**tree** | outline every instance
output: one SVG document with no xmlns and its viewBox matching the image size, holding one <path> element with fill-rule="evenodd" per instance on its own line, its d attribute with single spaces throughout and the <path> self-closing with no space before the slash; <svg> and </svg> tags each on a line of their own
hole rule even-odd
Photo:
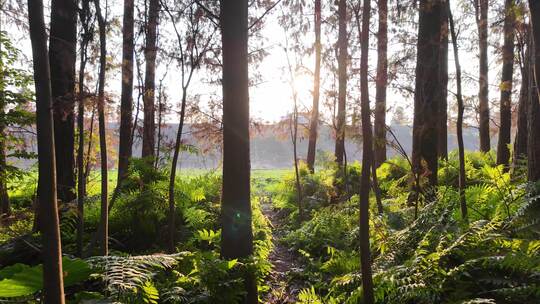
<svg viewBox="0 0 540 304">
<path fill-rule="evenodd" d="M 540 102 L 539 104 L 540 89 L 538 86 L 540 75 L 540 2 L 533 0 L 529 0 L 529 5 L 531 17 L 532 33 L 533 44 L 534 44 L 531 61 L 534 68 L 533 78 L 531 77 L 529 89 L 531 97 L 529 99 L 528 133 L 528 177 L 529 181 L 538 181 L 540 178 L 540 131 Z"/>
<path fill-rule="evenodd" d="M 127 172 L 129 164 L 129 159 L 132 155 L 132 142 L 131 131 L 133 127 L 132 117 L 133 99 L 133 75 L 134 41 L 134 0 L 124 0 L 124 9 L 122 33 L 122 69 L 121 92 L 120 126 L 119 133 L 118 169 L 118 174 L 117 187 L 119 187 Z"/>
<path fill-rule="evenodd" d="M 460 206 L 463 221 L 467 221 L 468 217 L 467 212 L 467 207 L 465 194 L 466 184 L 465 159 L 463 135 L 463 126 L 464 104 L 462 94 L 462 75 L 459 57 L 459 51 L 457 41 L 457 35 L 455 30 L 454 21 L 449 1 L 448 0 L 447 5 L 448 18 L 450 25 L 452 40 L 456 73 L 456 79 L 457 91 L 456 95 L 458 104 L 458 115 L 456 125 L 458 145 L 459 163 L 459 184 Z"/>
<path fill-rule="evenodd" d="M 376 91 L 375 104 L 375 114 L 374 133 L 375 137 L 374 142 L 374 161 L 375 167 L 379 167 L 386 159 L 386 98 L 388 79 L 388 60 L 387 56 L 388 34 L 387 35 L 388 27 L 388 0 L 378 0 L 378 7 L 379 21 L 377 39 L 377 52 L 378 56 L 377 61 Z"/>
<path fill-rule="evenodd" d="M 419 24 L 417 48 L 416 82 L 414 102 L 413 140 L 412 163 L 415 174 L 428 177 L 430 186 L 437 186 L 438 156 L 437 150 L 433 148 L 438 146 L 438 124 L 441 93 L 441 86 L 439 79 L 441 69 L 439 60 L 441 51 L 440 44 L 441 30 L 444 14 L 444 0 L 429 1 L 421 0 L 419 10 Z"/>
<path fill-rule="evenodd" d="M 57 203 L 56 182 L 55 151 L 53 130 L 52 95 L 50 72 L 47 50 L 46 33 L 43 14 L 43 4 L 41 0 L 28 0 L 28 13 L 30 34 L 32 49 L 36 99 L 36 123 L 37 129 L 39 178 L 38 185 L 39 209 L 41 222 L 40 226 L 42 234 L 43 280 L 44 304 L 65 304 L 63 281 L 61 244 Z"/>
<path fill-rule="evenodd" d="M 446 159 L 448 158 L 448 145 L 447 143 L 448 129 L 447 125 L 448 121 L 448 116 L 447 112 L 448 104 L 447 100 L 448 94 L 447 88 L 448 84 L 448 35 L 449 31 L 448 22 L 448 11 L 445 6 L 442 10 L 443 15 L 442 17 L 440 45 L 441 50 L 440 63 L 440 81 L 441 85 L 440 90 L 441 90 L 440 105 L 439 111 L 440 113 L 438 129 L 438 157 Z"/>
<path fill-rule="evenodd" d="M 142 157 L 153 157 L 155 153 L 155 83 L 156 58 L 157 52 L 157 32 L 160 4 L 159 0 L 149 0 L 148 17 L 148 22 L 146 26 L 146 37 L 145 56 L 146 64 L 144 90 L 144 95 L 143 99 L 144 109 L 143 139 L 142 148 Z"/>
<path fill-rule="evenodd" d="M 489 101 L 488 76 L 488 0 L 475 0 L 475 12 L 476 20 L 479 36 L 479 118 L 479 126 L 480 148 L 481 152 L 487 152 L 491 149 L 490 140 L 490 124 Z"/>
<path fill-rule="evenodd" d="M 249 110 L 248 69 L 248 0 L 226 0 L 221 2 L 220 19 L 222 38 L 222 55 L 223 121 L 223 177 L 221 215 L 222 229 L 221 252 L 222 257 L 228 259 L 242 258 L 250 256 L 253 252 L 252 216 L 250 198 Z M 245 281 L 247 294 L 244 303 L 257 303 L 257 289 L 253 274 L 248 274 Z"/>
<path fill-rule="evenodd" d="M 511 99 L 513 83 L 514 48 L 514 29 L 515 25 L 514 0 L 505 0 L 504 15 L 505 13 L 504 24 L 504 28 L 503 32 L 504 36 L 504 43 L 502 53 L 502 59 L 503 63 L 500 88 L 501 93 L 500 100 L 500 117 L 499 136 L 497 148 L 497 165 L 503 165 L 508 168 L 510 156 L 509 146 L 511 139 L 511 130 L 512 116 Z"/>
<path fill-rule="evenodd" d="M 513 162 L 512 167 L 515 169 L 520 166 L 520 163 L 527 158 L 528 136 L 527 125 L 528 127 L 528 115 L 529 97 L 532 96 L 529 91 L 530 82 L 530 78 L 533 74 L 533 67 L 530 61 L 532 44 L 530 42 L 530 34 L 526 29 L 521 42 L 520 40 L 520 55 L 521 85 L 518 104 L 517 125 L 513 149 Z"/>
<path fill-rule="evenodd" d="M 343 164 L 345 149 L 345 139 L 346 117 L 346 106 L 347 84 L 347 66 L 348 54 L 347 50 L 348 46 L 347 29 L 347 5 L 346 0 L 339 0 L 338 5 L 338 20 L 339 18 L 338 33 L 338 104 L 336 128 L 335 156 L 337 164 L 341 166 Z"/>
<path fill-rule="evenodd" d="M 84 104 L 86 99 L 84 85 L 85 70 L 88 57 L 87 54 L 88 45 L 92 36 L 89 27 L 91 20 L 89 2 L 83 1 L 79 13 L 81 24 L 83 31 L 81 39 L 81 46 L 79 66 L 78 101 L 78 114 L 77 118 L 78 134 L 77 167 L 77 211 L 78 215 L 77 236 L 77 255 L 82 257 L 83 245 L 84 221 L 84 199 L 86 192 L 86 182 L 84 166 Z"/>
<path fill-rule="evenodd" d="M 107 153 L 105 114 L 105 92 L 106 54 L 106 21 L 102 14 L 100 6 L 100 0 L 94 0 L 99 29 L 100 51 L 99 61 L 98 96 L 98 113 L 100 153 L 101 173 L 101 211 L 99 233 L 100 254 L 104 256 L 108 254 L 108 176 Z"/>
<path fill-rule="evenodd" d="M 320 82 L 321 56 L 321 0 L 315 0 L 314 17 L 315 45 L 315 64 L 314 79 L 313 102 L 310 121 L 307 160 L 307 165 L 311 173 L 313 173 L 314 169 L 316 150 L 316 145 L 318 133 L 319 113 Z"/>
<path fill-rule="evenodd" d="M 75 71 L 76 55 L 77 25 L 77 8 L 75 0 L 51 0 L 51 14 L 49 52 L 53 106 L 55 141 L 58 198 L 64 202 L 71 202 L 75 199 L 74 144 Z"/>
<path fill-rule="evenodd" d="M 360 81 L 362 133 L 363 137 L 363 152 L 360 191 L 360 217 L 359 221 L 360 233 L 360 248 L 363 297 L 366 304 L 374 304 L 374 299 L 373 282 L 371 264 L 369 222 L 369 203 L 370 181 L 370 167 L 373 163 L 373 149 L 371 120 L 369 100 L 368 71 L 369 35 L 369 29 L 371 5 L 370 0 L 364 0 L 363 4 L 362 19 L 362 25 L 360 37 L 361 45 Z"/>
<path fill-rule="evenodd" d="M 163 1 L 164 9 L 170 17 L 177 40 L 178 52 L 175 56 L 180 67 L 181 93 L 181 108 L 179 118 L 179 124 L 176 135 L 169 181 L 169 252 L 175 252 L 175 242 L 176 226 L 175 221 L 176 215 L 175 192 L 176 173 L 179 158 L 185 119 L 188 94 L 188 90 L 195 72 L 201 66 L 201 62 L 204 58 L 206 54 L 211 48 L 214 35 L 216 28 L 205 30 L 205 25 L 200 15 L 201 10 L 192 4 L 175 11 L 185 12 L 177 17 L 173 16 L 172 12 Z M 183 37 L 177 25 L 179 19 L 184 20 L 185 32 L 184 30 L 185 37 Z"/>
</svg>

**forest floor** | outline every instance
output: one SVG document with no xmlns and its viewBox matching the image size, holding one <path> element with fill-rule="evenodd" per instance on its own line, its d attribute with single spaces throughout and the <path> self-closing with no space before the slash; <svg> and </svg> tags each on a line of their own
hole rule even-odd
<svg viewBox="0 0 540 304">
<path fill-rule="evenodd" d="M 295 255 L 283 244 L 282 239 L 285 235 L 284 223 L 286 215 L 274 208 L 270 202 L 264 202 L 262 205 L 262 210 L 264 214 L 270 221 L 272 229 L 274 247 L 269 257 L 269 261 L 272 263 L 273 267 L 266 284 L 271 287 L 263 302 L 270 304 L 277 304 L 296 303 L 296 298 L 301 287 L 294 283 L 290 278 L 290 272 L 297 268 L 295 262 Z"/>
</svg>

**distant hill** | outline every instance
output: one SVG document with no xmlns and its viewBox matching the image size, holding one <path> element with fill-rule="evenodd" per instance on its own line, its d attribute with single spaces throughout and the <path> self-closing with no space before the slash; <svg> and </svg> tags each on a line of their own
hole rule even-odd
<svg viewBox="0 0 540 304">
<path fill-rule="evenodd" d="M 266 125 L 259 128 L 259 132 L 252 132 L 251 145 L 251 165 L 253 169 L 263 169 L 286 168 L 291 167 L 293 162 L 292 145 L 290 139 L 284 131 L 277 132 L 275 125 Z M 221 158 L 218 150 L 203 154 L 191 154 L 187 152 L 182 153 L 179 166 L 185 168 L 197 168 L 210 169 L 219 167 Z M 333 153 L 335 143 L 331 127 L 325 125 L 320 128 L 316 151 Z M 412 148 L 412 127 L 397 125 L 390 127 L 400 143 L 410 156 Z M 362 159 L 361 147 L 361 141 L 357 141 L 347 138 L 346 145 L 347 158 L 350 163 Z M 476 129 L 466 128 L 464 132 L 464 138 L 465 148 L 469 150 L 478 150 L 478 133 Z M 162 131 L 166 142 L 170 142 L 175 137 L 178 126 L 177 124 L 168 124 Z M 307 152 L 307 139 L 299 136 L 298 147 L 299 158 L 304 159 Z M 185 142 L 196 146 L 200 144 L 191 135 L 189 124 L 185 129 Z M 449 150 L 457 149 L 457 142 L 455 134 L 449 134 L 448 141 Z M 11 159 L 18 167 L 29 167 L 36 161 L 20 160 Z M 136 140 L 133 147 L 133 152 L 136 157 L 141 154 L 141 140 Z M 114 142 L 118 141 L 117 124 L 109 124 L 108 128 L 112 131 Z M 117 144 L 109 146 L 109 152 L 112 157 L 117 157 Z M 32 150 L 37 151 L 34 139 L 29 139 Z M 396 156 L 396 152 L 388 147 L 388 157 Z M 111 165 L 117 162 L 112 158 Z M 388 140 L 393 139 L 388 133 Z"/>
</svg>

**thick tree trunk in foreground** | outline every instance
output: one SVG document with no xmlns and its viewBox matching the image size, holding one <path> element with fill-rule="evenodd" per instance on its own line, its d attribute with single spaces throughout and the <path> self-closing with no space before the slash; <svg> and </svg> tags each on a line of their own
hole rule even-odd
<svg viewBox="0 0 540 304">
<path fill-rule="evenodd" d="M 120 123 L 119 138 L 118 165 L 118 174 L 117 187 L 119 187 L 127 172 L 129 164 L 129 159 L 132 155 L 132 144 L 131 131 L 133 127 L 132 117 L 133 97 L 133 80 L 134 24 L 134 0 L 124 0 L 123 32 L 122 64 L 121 97 Z"/>
<path fill-rule="evenodd" d="M 313 102 L 311 116 L 310 120 L 309 135 L 307 158 L 307 165 L 311 173 L 314 173 L 314 168 L 316 152 L 316 145 L 318 133 L 319 109 L 320 85 L 321 54 L 321 0 L 315 0 L 314 20 L 315 36 L 315 64 L 314 79 Z"/>
<path fill-rule="evenodd" d="M 458 145 L 459 163 L 459 183 L 460 205 L 462 217 L 464 221 L 468 220 L 466 200 L 465 194 L 466 184 L 465 159 L 463 135 L 463 126 L 464 104 L 462 94 L 462 82 L 461 69 L 459 57 L 459 52 L 457 42 L 457 36 L 455 31 L 454 22 L 449 1 L 447 3 L 447 9 L 451 32 L 456 72 L 457 94 L 458 110 L 458 116 L 456 125 Z"/>
<path fill-rule="evenodd" d="M 108 176 L 107 153 L 105 114 L 105 94 L 104 90 L 105 86 L 106 58 L 106 22 L 101 12 L 99 0 L 94 0 L 95 2 L 97 16 L 99 28 L 100 52 L 98 90 L 98 112 L 99 132 L 100 152 L 101 174 L 101 210 L 99 235 L 100 255 L 104 256 L 108 254 Z"/>
<path fill-rule="evenodd" d="M 489 152 L 491 148 L 490 139 L 490 121 L 489 100 L 488 77 L 488 0 L 475 0 L 476 18 L 479 35 L 479 124 L 480 150 L 483 152 Z"/>
<path fill-rule="evenodd" d="M 250 256 L 253 252 L 252 214 L 251 209 L 250 192 L 249 101 L 248 82 L 248 0 L 223 0 L 221 4 L 221 12 L 220 16 L 222 37 L 223 75 L 222 79 L 223 93 L 223 178 L 221 216 L 222 228 L 221 253 L 222 257 L 228 259 L 242 258 Z M 246 275 L 246 287 L 247 295 L 243 302 L 252 304 L 257 303 L 257 289 L 253 273 Z"/>
<path fill-rule="evenodd" d="M 43 240 L 42 244 L 43 264 L 43 291 L 45 304 L 61 304 L 65 303 L 64 295 L 61 245 L 58 214 L 56 186 L 56 177 L 53 121 L 52 110 L 52 98 L 49 63 L 47 52 L 46 34 L 43 13 L 43 4 L 41 0 L 28 0 L 28 15 L 33 58 L 34 75 L 36 95 L 36 118 L 38 149 L 39 179 L 38 183 L 39 209 L 41 223 L 40 228 Z"/>
<path fill-rule="evenodd" d="M 369 224 L 369 203 L 370 181 L 370 169 L 373 163 L 373 149 L 371 120 L 369 100 L 368 69 L 369 35 L 370 12 L 371 8 L 370 3 L 371 0 L 364 0 L 362 18 L 362 27 L 360 39 L 361 41 L 360 85 L 361 89 L 361 114 L 363 141 L 363 149 L 362 166 L 360 190 L 360 217 L 359 221 L 360 233 L 360 246 L 362 285 L 364 303 L 369 304 L 374 304 L 374 299 L 373 282 L 371 264 Z"/>
<path fill-rule="evenodd" d="M 441 85 L 439 81 L 440 73 L 440 49 L 441 25 L 443 21 L 443 9 L 446 9 L 444 0 L 429 1 L 427 0 L 420 0 L 419 25 L 417 52 L 416 81 L 414 111 L 413 134 L 413 144 L 412 159 L 413 169 L 416 174 L 428 177 L 430 186 L 437 186 L 438 155 L 436 147 L 438 147 L 438 133 L 440 100 Z"/>
<path fill-rule="evenodd" d="M 534 44 L 533 53 L 531 58 L 534 69 L 534 73 L 531 78 L 531 85 L 529 88 L 531 96 L 529 105 L 528 128 L 528 177 L 529 181 L 538 181 L 540 178 L 540 109 L 539 98 L 540 88 L 538 85 L 540 78 L 540 2 L 535 0 L 529 0 L 529 6 L 531 14 L 532 32 Z"/>
<path fill-rule="evenodd" d="M 346 25 L 347 19 L 347 5 L 346 0 L 339 0 L 338 7 L 339 26 L 338 41 L 339 54 L 338 55 L 338 105 L 336 127 L 336 132 L 335 155 L 336 161 L 339 166 L 343 165 L 345 145 L 346 110 L 347 80 L 347 56 L 348 58 L 347 49 L 347 29 Z"/>
<path fill-rule="evenodd" d="M 515 23 L 514 4 L 514 0 L 506 0 L 505 3 L 504 36 L 503 57 L 503 63 L 500 88 L 501 92 L 500 101 L 500 120 L 499 135 L 497 149 L 497 165 L 504 165 L 506 169 L 508 169 L 510 154 L 509 146 L 511 141 L 511 111 L 511 99 L 513 83 L 514 48 L 514 29 Z"/>
<path fill-rule="evenodd" d="M 448 116 L 447 112 L 448 104 L 447 100 L 448 96 L 448 41 L 449 43 L 448 34 L 449 36 L 448 17 L 449 13 L 446 6 L 442 9 L 443 17 L 442 15 L 441 34 L 441 48 L 440 65 L 441 69 L 440 74 L 441 91 L 440 106 L 439 110 L 440 114 L 438 130 L 438 158 L 448 159 L 448 146 L 447 142 L 448 132 L 448 125 L 447 127 Z"/>
<path fill-rule="evenodd" d="M 51 0 L 51 9 L 50 37 L 49 50 L 50 72 L 53 103 L 54 130 L 55 143 L 58 199 L 64 202 L 71 202 L 75 199 L 74 144 L 74 117 L 75 95 L 74 91 L 75 85 L 76 44 L 77 36 L 77 8 L 75 0 Z"/>
<path fill-rule="evenodd" d="M 144 109 L 143 137 L 142 144 L 142 157 L 153 157 L 155 154 L 155 74 L 156 66 L 157 44 L 157 30 L 160 4 L 158 0 L 149 0 L 148 22 L 146 29 L 146 40 L 145 53 L 146 67 L 145 74 L 144 95 L 143 99 Z"/>
<path fill-rule="evenodd" d="M 377 61 L 376 92 L 375 103 L 374 144 L 374 163 L 376 168 L 380 166 L 386 159 L 386 101 L 388 78 L 388 66 L 387 51 L 388 37 L 387 33 L 388 29 L 388 0 L 379 0 L 378 5 L 379 15 L 377 51 L 378 56 Z"/>
</svg>

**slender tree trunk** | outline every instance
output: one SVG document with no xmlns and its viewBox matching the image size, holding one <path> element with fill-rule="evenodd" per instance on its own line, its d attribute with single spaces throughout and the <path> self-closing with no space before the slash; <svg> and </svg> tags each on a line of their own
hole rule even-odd
<svg viewBox="0 0 540 304">
<path fill-rule="evenodd" d="M 104 256 L 108 255 L 108 174 L 107 151 L 106 135 L 105 114 L 105 92 L 106 54 L 106 21 L 103 16 L 100 7 L 100 0 L 94 0 L 99 28 L 100 50 L 99 70 L 98 93 L 98 110 L 99 132 L 100 152 L 101 174 L 101 203 L 100 230 L 99 240 L 100 248 L 100 254 Z"/>
<path fill-rule="evenodd" d="M 526 42 L 523 47 L 525 50 L 523 53 L 521 73 L 522 77 L 518 106 L 518 114 L 517 127 L 514 144 L 513 162 L 512 166 L 514 169 L 519 167 L 522 161 L 527 158 L 527 149 L 528 145 L 527 141 L 528 133 L 527 129 L 528 121 L 529 92 L 530 78 L 533 72 L 533 67 L 531 66 L 530 55 L 532 44 Z"/>
<path fill-rule="evenodd" d="M 447 3 L 447 8 L 450 25 L 455 63 L 456 73 L 457 92 L 458 112 L 457 125 L 456 123 L 458 144 L 459 162 L 459 183 L 460 205 L 462 217 L 464 221 L 468 221 L 466 200 L 465 193 L 466 183 L 465 160 L 463 134 L 463 126 L 464 104 L 462 95 L 461 66 L 460 67 L 459 52 L 457 42 L 457 36 L 455 31 L 454 22 L 449 1 Z"/>
<path fill-rule="evenodd" d="M 160 153 L 162 138 L 162 132 L 163 114 L 164 107 L 162 99 L 163 97 L 162 83 L 160 82 L 159 88 L 158 91 L 158 118 L 157 129 L 158 127 L 157 136 L 156 155 L 154 163 L 154 167 L 157 171 L 159 163 Z"/>
<path fill-rule="evenodd" d="M 71 202 L 75 200 L 74 139 L 75 75 L 77 28 L 77 9 L 76 0 L 51 0 L 51 13 L 49 54 L 53 107 L 55 146 L 57 159 L 56 164 L 58 200 L 65 202 Z"/>
<path fill-rule="evenodd" d="M 448 129 L 447 125 L 448 117 L 447 111 L 448 105 L 447 99 L 448 97 L 448 42 L 448 34 L 449 30 L 448 25 L 448 10 L 443 6 L 442 13 L 441 38 L 441 48 L 440 65 L 441 69 L 440 80 L 441 85 L 440 114 L 438 130 L 438 158 L 448 159 L 448 143 L 447 145 Z"/>
<path fill-rule="evenodd" d="M 440 49 L 441 25 L 443 21 L 445 5 L 445 0 L 436 0 L 434 1 L 420 0 L 419 24 L 415 95 L 414 112 L 412 161 L 415 174 L 420 175 L 424 175 L 428 177 L 430 186 L 437 186 L 438 156 L 437 150 L 433 147 L 438 147 L 438 135 L 440 99 L 441 85 L 439 81 L 440 71 Z"/>
<path fill-rule="evenodd" d="M 248 68 L 248 0 L 226 0 L 221 2 L 220 22 L 221 20 L 223 72 L 222 82 L 223 92 L 223 178 L 221 216 L 222 228 L 221 253 L 222 257 L 227 259 L 244 258 L 253 254 L 252 215 L 250 197 L 249 111 Z M 253 304 L 258 302 L 256 284 L 253 273 L 247 273 L 245 283 L 247 294 L 243 302 Z"/>
<path fill-rule="evenodd" d="M 291 139 L 293 146 L 294 167 L 295 171 L 295 179 L 297 195 L 298 206 L 299 212 L 299 218 L 301 222 L 304 218 L 304 215 L 302 202 L 303 198 L 302 189 L 299 172 L 299 165 L 297 149 L 298 129 L 298 109 L 296 96 L 292 99 L 294 99 L 294 106 L 293 115 L 291 119 L 291 123 L 290 127 L 291 131 Z"/>
<path fill-rule="evenodd" d="M 87 1 L 83 1 L 80 13 L 80 18 L 83 30 L 81 42 L 78 90 L 79 94 L 78 99 L 78 114 L 77 118 L 78 136 L 77 165 L 77 208 L 78 212 L 77 239 L 77 255 L 81 258 L 83 251 L 84 216 L 84 202 L 86 182 L 84 168 L 84 106 L 86 98 L 85 94 L 84 83 L 85 70 L 87 58 L 87 50 L 89 39 L 88 34 L 88 27 L 90 11 L 89 4 Z"/>
<path fill-rule="evenodd" d="M 375 196 L 377 208 L 378 215 L 382 215 L 383 213 L 383 209 L 381 193 L 380 188 L 378 182 L 377 172 L 377 168 L 374 163 L 373 161 L 372 163 L 371 170 L 372 182 L 372 186 Z"/>
<path fill-rule="evenodd" d="M 479 68 L 480 66 L 479 75 L 479 124 L 480 150 L 483 152 L 489 152 L 491 148 L 490 139 L 490 119 L 489 100 L 488 77 L 488 0 L 475 0 L 476 18 L 479 35 Z"/>
<path fill-rule="evenodd" d="M 169 183 L 169 250 L 172 254 L 176 249 L 175 236 L 176 232 L 175 221 L 176 210 L 175 205 L 175 188 L 176 174 L 178 162 L 183 130 L 185 115 L 185 111 L 187 100 L 187 91 L 184 87 L 182 94 L 182 99 L 179 124 L 177 132 L 173 156 L 172 161 L 171 171 Z"/>
<path fill-rule="evenodd" d="M 387 51 L 388 37 L 387 33 L 388 29 L 388 0 L 378 0 L 378 6 L 379 16 L 377 52 L 378 56 L 377 63 L 376 94 L 374 134 L 374 159 L 375 169 L 379 167 L 386 159 L 386 101 L 388 78 L 388 66 Z"/>
<path fill-rule="evenodd" d="M 373 163 L 373 149 L 371 119 L 369 100 L 368 71 L 369 35 L 369 31 L 371 4 L 371 0 L 364 0 L 362 16 L 362 27 L 360 36 L 361 46 L 360 78 L 361 100 L 361 112 L 363 143 L 362 168 L 360 190 L 360 217 L 359 221 L 360 233 L 360 250 L 361 264 L 362 284 L 364 303 L 369 304 L 374 304 L 374 299 L 373 282 L 371 264 L 369 221 L 369 203 L 370 181 L 370 168 Z"/>
<path fill-rule="evenodd" d="M 320 84 L 321 54 L 321 0 L 315 0 L 314 20 L 315 36 L 315 64 L 314 79 L 313 102 L 310 122 L 309 135 L 307 159 L 307 165 L 311 173 L 314 173 L 314 169 L 316 150 L 316 145 L 318 134 L 319 110 Z"/>
<path fill-rule="evenodd" d="M 348 46 L 347 37 L 347 5 L 346 0 L 339 0 L 338 5 L 339 28 L 338 39 L 338 46 L 339 50 L 338 59 L 338 104 L 336 137 L 335 154 L 336 161 L 339 166 L 342 166 L 343 162 L 343 156 L 345 148 L 346 109 L 347 81 L 347 67 L 348 55 L 347 50 Z"/>
<path fill-rule="evenodd" d="M 529 181 L 538 181 L 540 178 L 540 109 L 539 98 L 540 88 L 538 85 L 540 78 L 540 2 L 535 0 L 529 0 L 529 6 L 531 15 L 532 31 L 532 35 L 534 46 L 531 59 L 534 70 L 533 78 L 531 77 L 529 89 L 531 98 L 530 96 L 528 123 L 528 177 Z"/>
<path fill-rule="evenodd" d="M 148 23 L 146 29 L 146 36 L 145 57 L 146 63 L 144 93 L 143 101 L 144 107 L 143 139 L 142 144 L 142 157 L 154 157 L 155 153 L 155 74 L 156 66 L 157 44 L 157 31 L 160 5 L 159 0 L 149 0 L 148 19 Z"/>
<path fill-rule="evenodd" d="M 500 88 L 501 89 L 500 104 L 500 119 L 499 136 L 497 148 L 497 165 L 504 165 L 506 169 L 508 169 L 510 154 L 509 146 L 511 141 L 511 111 L 511 99 L 513 83 L 514 48 L 514 29 L 515 23 L 514 4 L 514 0 L 505 0 L 504 38 L 503 54 L 503 63 Z"/>
<path fill-rule="evenodd" d="M 7 164 L 7 150 L 5 138 L 6 135 L 5 130 L 6 129 L 5 125 L 1 124 L 0 127 L 0 136 L 3 140 L 0 140 L 0 215 L 4 214 L 8 216 L 11 215 L 11 209 L 10 200 L 7 187 L 7 170 L 6 172 Z M 4 112 L 3 106 L 1 111 Z"/>
<path fill-rule="evenodd" d="M 126 176 L 129 164 L 129 160 L 132 155 L 132 142 L 131 131 L 133 127 L 132 117 L 133 99 L 133 80 L 134 36 L 134 0 L 124 0 L 124 11 L 122 33 L 123 44 L 122 53 L 122 70 L 121 93 L 120 125 L 119 136 L 118 171 L 117 188 L 121 186 L 121 182 Z"/>
<path fill-rule="evenodd" d="M 39 209 L 41 220 L 40 229 L 42 233 L 43 277 L 44 304 L 61 304 L 65 303 L 63 283 L 62 258 L 58 211 L 57 205 L 55 156 L 54 141 L 54 131 L 52 109 L 52 94 L 50 72 L 47 50 L 46 33 L 43 14 L 43 4 L 41 0 L 28 0 L 28 12 L 30 35 L 32 47 L 36 100 L 36 118 L 38 149 L 39 179 L 38 183 Z"/>
</svg>

